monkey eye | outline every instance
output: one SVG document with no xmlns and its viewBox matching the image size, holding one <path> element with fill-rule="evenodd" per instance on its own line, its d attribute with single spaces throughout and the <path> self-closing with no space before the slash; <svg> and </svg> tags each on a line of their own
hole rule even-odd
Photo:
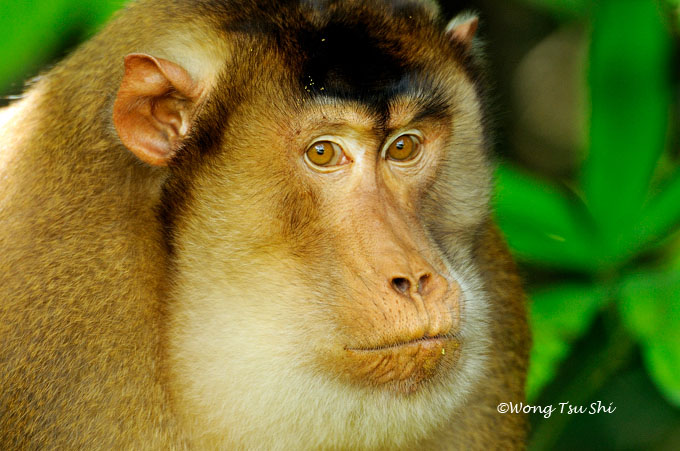
<svg viewBox="0 0 680 451">
<path fill-rule="evenodd" d="M 344 153 L 341 147 L 332 141 L 322 140 L 314 143 L 306 150 L 306 160 L 315 166 L 322 167 L 327 167 L 336 166 L 342 164 L 346 158 L 343 158 Z"/>
<path fill-rule="evenodd" d="M 412 133 L 406 133 L 399 136 L 390 143 L 386 150 L 386 158 L 399 162 L 403 162 L 414 159 L 420 152 L 422 145 L 420 136 Z"/>
</svg>

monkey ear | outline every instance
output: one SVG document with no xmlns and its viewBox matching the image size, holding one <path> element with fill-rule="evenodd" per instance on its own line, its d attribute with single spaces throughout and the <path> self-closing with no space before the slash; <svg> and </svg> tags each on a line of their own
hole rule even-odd
<svg viewBox="0 0 680 451">
<path fill-rule="evenodd" d="M 114 125 L 123 144 L 141 160 L 152 165 L 165 166 L 180 147 L 190 129 L 202 91 L 201 86 L 195 82 L 184 68 L 170 61 L 144 54 L 128 54 L 125 59 L 125 73 L 114 104 L 113 113 Z"/>
<path fill-rule="evenodd" d="M 466 49 L 470 49 L 472 45 L 474 36 L 478 27 L 479 22 L 479 18 L 469 13 L 464 13 L 457 16 L 449 22 L 446 28 L 446 33 L 449 38 L 450 39 L 463 45 Z"/>
</svg>

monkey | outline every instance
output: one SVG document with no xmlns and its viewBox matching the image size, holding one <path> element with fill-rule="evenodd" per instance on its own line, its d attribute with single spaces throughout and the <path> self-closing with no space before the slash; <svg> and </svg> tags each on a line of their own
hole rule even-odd
<svg viewBox="0 0 680 451">
<path fill-rule="evenodd" d="M 523 401 L 530 338 L 520 277 L 489 208 L 493 165 L 482 56 L 476 36 L 478 17 L 465 13 L 447 23 L 433 2 L 422 0 L 138 0 L 127 4 L 105 28 L 30 85 L 21 98 L 0 111 L 0 448 L 5 449 L 159 449 L 386 450 L 523 449 L 528 428 L 522 414 L 499 414 L 498 403 Z"/>
</svg>

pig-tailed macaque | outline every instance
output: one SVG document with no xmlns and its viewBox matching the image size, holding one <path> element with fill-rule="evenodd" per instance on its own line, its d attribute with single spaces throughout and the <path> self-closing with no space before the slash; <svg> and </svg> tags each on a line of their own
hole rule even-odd
<svg viewBox="0 0 680 451">
<path fill-rule="evenodd" d="M 523 401 L 529 340 L 524 297 L 516 271 L 489 211 L 491 172 L 474 15 L 462 15 L 447 24 L 428 1 L 236 0 L 141 0 L 128 4 L 105 29 L 30 86 L 21 99 L 0 111 L 0 445 L 1 449 L 232 450 L 376 450 L 523 449 L 527 429 L 522 415 L 497 413 L 498 403 Z"/>
</svg>

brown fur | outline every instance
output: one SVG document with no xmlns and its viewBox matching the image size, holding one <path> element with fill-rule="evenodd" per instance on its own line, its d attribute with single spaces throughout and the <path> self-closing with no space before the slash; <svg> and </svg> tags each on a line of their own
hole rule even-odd
<svg viewBox="0 0 680 451">
<path fill-rule="evenodd" d="M 490 318 L 493 344 L 487 378 L 469 401 L 464 413 L 451 422 L 452 426 L 421 449 L 435 449 L 445 443 L 444 449 L 525 449 L 527 426 L 523 415 L 499 414 L 495 408 L 501 403 L 519 403 L 525 400 L 524 377 L 517 376 L 526 372 L 530 343 L 524 297 L 514 263 L 511 259 L 496 227 L 489 227 L 478 237 L 476 259 L 487 280 L 493 281 L 491 286 L 492 314 Z"/>
<path fill-rule="evenodd" d="M 485 156 L 485 128 L 472 49 L 464 43 L 450 41 L 434 8 L 411 2 L 310 2 L 304 7 L 284 2 L 144 0 L 128 5 L 107 28 L 35 83 L 20 101 L 0 111 L 0 447 L 4 449 L 75 449 L 296 448 L 452 449 L 523 448 L 525 418 L 496 412 L 498 402 L 521 402 L 529 343 L 523 294 L 512 261 L 488 215 L 490 166 Z M 189 134 L 165 168 L 145 165 L 123 146 L 112 123 L 113 106 L 123 75 L 123 58 L 130 53 L 147 53 L 182 65 L 209 94 L 198 104 Z M 441 307 L 462 324 L 461 351 L 456 340 L 421 355 L 424 370 L 384 391 L 376 374 L 357 384 L 358 370 L 347 370 L 343 344 L 367 345 L 392 340 L 421 312 L 386 288 L 372 285 L 402 255 L 431 262 L 436 271 L 461 275 L 462 298 L 453 285 Z M 385 171 L 355 197 L 320 181 L 336 179 L 305 174 L 299 154 L 284 151 L 306 147 L 318 128 L 353 116 L 357 125 L 349 135 L 370 153 L 417 111 L 430 112 L 419 127 L 428 130 L 428 148 L 439 149 L 424 175 L 404 184 Z M 299 52 L 330 17 L 341 18 L 357 31 L 368 22 L 386 66 L 424 68 L 425 78 L 413 82 L 424 92 L 403 102 L 376 95 L 390 71 L 365 80 L 371 90 L 353 92 L 349 83 L 367 74 L 328 75 L 325 85 L 297 85 L 301 72 L 323 73 Z M 246 393 L 252 387 L 269 387 L 269 374 L 279 372 L 278 392 Z M 422 409 L 408 428 L 401 427 L 413 406 L 427 405 L 428 400 L 443 401 Z M 291 422 L 283 432 L 277 432 L 277 414 Z M 313 422 L 321 432 L 301 443 Z M 339 101 L 317 101 L 333 88 Z M 394 412 L 381 415 L 382 403 L 394 401 Z M 244 369 L 222 374 L 222 370 L 241 363 Z M 455 379 L 460 368 L 477 374 Z M 438 93 L 436 103 L 427 95 L 432 88 Z M 403 355 L 391 362 L 401 369 Z M 234 360 L 222 362 L 222 351 Z"/>
</svg>

